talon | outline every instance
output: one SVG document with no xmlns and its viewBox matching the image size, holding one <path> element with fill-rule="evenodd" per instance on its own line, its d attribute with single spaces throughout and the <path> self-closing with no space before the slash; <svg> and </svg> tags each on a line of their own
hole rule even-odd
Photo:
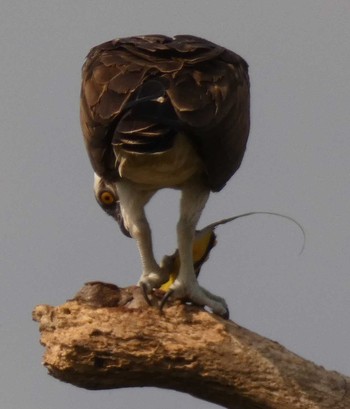
<svg viewBox="0 0 350 409">
<path fill-rule="evenodd" d="M 171 296 L 174 292 L 175 291 L 171 289 L 167 291 L 163 297 L 160 303 L 159 308 L 160 312 L 164 311 L 163 310 L 163 308 L 166 303 Z"/>
<path fill-rule="evenodd" d="M 229 319 L 229 314 L 230 316 L 229 309 L 227 308 L 224 314 L 221 315 L 221 317 L 227 320 Z"/>
<path fill-rule="evenodd" d="M 142 290 L 143 295 L 145 300 L 149 306 L 152 306 L 152 304 L 151 300 L 148 295 L 147 291 L 147 287 L 145 283 L 141 283 L 140 286 Z"/>
</svg>

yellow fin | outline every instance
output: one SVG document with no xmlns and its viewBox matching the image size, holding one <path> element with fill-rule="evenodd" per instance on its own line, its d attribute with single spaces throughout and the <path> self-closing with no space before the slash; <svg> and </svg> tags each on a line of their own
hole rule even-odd
<svg viewBox="0 0 350 409">
<path fill-rule="evenodd" d="M 208 258 L 209 254 L 211 250 L 214 246 L 216 242 L 216 236 L 214 232 L 215 226 L 208 226 L 200 231 L 196 231 L 192 249 L 193 259 L 194 266 L 197 277 L 199 275 L 200 269 L 203 264 Z M 178 275 L 180 266 L 179 254 L 177 250 L 172 256 L 165 256 L 162 263 L 162 268 L 166 270 L 169 275 L 169 280 L 159 288 L 163 291 L 168 291 L 170 287 L 176 279 Z"/>
<path fill-rule="evenodd" d="M 216 236 L 214 232 L 215 228 L 219 225 L 228 223 L 237 219 L 258 214 L 265 215 L 271 215 L 281 217 L 291 221 L 297 225 L 303 234 L 303 244 L 299 254 L 303 251 L 305 243 L 305 233 L 301 224 L 291 217 L 281 214 L 273 212 L 253 211 L 217 221 L 200 230 L 196 231 L 192 249 L 194 268 L 197 277 L 202 266 L 209 257 L 210 252 L 216 243 Z M 169 280 L 159 288 L 162 290 L 167 292 L 178 276 L 180 265 L 180 261 L 178 251 L 177 249 L 173 255 L 164 257 L 162 263 L 162 267 L 169 275 Z"/>
</svg>

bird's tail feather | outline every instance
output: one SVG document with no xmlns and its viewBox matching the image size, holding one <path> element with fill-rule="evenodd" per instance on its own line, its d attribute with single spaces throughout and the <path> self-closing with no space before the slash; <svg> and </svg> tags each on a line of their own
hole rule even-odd
<svg viewBox="0 0 350 409">
<path fill-rule="evenodd" d="M 157 78 L 146 81 L 135 93 L 135 98 L 126 105 L 125 112 L 117 124 L 112 141 L 112 145 L 117 145 L 126 151 L 136 153 L 160 153 L 169 150 L 173 145 L 175 136 L 179 129 L 179 121 L 167 95 L 166 91 L 168 84 L 165 78 Z"/>
</svg>

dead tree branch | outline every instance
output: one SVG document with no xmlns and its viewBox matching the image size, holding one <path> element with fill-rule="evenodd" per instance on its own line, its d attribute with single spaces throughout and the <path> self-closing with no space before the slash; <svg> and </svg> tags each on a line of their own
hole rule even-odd
<svg viewBox="0 0 350 409">
<path fill-rule="evenodd" d="M 46 348 L 44 362 L 50 374 L 63 381 L 88 389 L 104 389 L 139 386 L 153 386 L 186 392 L 196 397 L 233 409 L 350 409 L 350 378 L 316 365 L 292 353 L 277 343 L 262 337 L 230 321 L 224 320 L 197 307 L 176 303 L 171 305 L 161 314 L 158 309 L 147 305 L 138 287 L 122 289 L 112 285 L 96 282 L 86 284 L 74 299 L 58 307 L 38 305 L 33 312 L 34 320 L 40 322 L 41 342 Z"/>
</svg>

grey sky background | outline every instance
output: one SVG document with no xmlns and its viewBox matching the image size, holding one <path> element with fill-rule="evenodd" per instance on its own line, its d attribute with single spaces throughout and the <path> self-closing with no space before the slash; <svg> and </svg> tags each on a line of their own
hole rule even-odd
<svg viewBox="0 0 350 409">
<path fill-rule="evenodd" d="M 211 408 L 216 406 L 182 394 L 150 388 L 94 392 L 76 388 L 49 377 L 40 363 L 44 350 L 39 344 L 38 325 L 31 321 L 31 311 L 37 303 L 57 305 L 72 297 L 85 281 L 102 280 L 124 286 L 135 284 L 141 271 L 135 242 L 122 236 L 117 227 L 98 207 L 92 194 L 92 171 L 82 142 L 78 110 L 81 66 L 88 51 L 92 46 L 116 37 L 150 33 L 198 35 L 227 47 L 242 55 L 249 62 L 252 88 L 252 127 L 249 145 L 242 167 L 222 193 L 212 195 L 201 219 L 200 227 L 222 218 L 253 210 L 280 212 L 295 218 L 305 227 L 306 247 L 301 256 L 302 235 L 295 225 L 283 219 L 266 216 L 254 216 L 217 228 L 218 243 L 201 274 L 200 283 L 227 299 L 233 321 L 279 342 L 298 354 L 328 368 L 350 375 L 350 285 L 349 262 L 350 227 L 349 218 L 350 186 L 350 2 L 346 0 L 241 1 L 227 0 L 67 1 L 33 1 L 2 0 L 0 22 L 1 156 L 0 167 L 1 188 L 0 377 L 0 408 L 5 409 L 117 408 L 170 409 L 181 407 Z M 178 192 L 164 191 L 156 196 L 148 207 L 158 258 L 175 249 L 175 225 L 178 214 Z"/>
</svg>

